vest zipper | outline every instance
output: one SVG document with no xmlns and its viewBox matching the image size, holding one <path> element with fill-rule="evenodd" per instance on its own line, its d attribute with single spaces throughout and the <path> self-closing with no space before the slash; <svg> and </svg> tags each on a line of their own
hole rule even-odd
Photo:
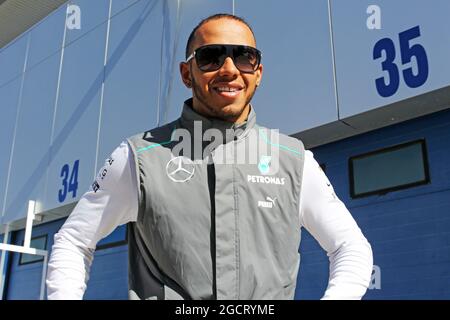
<svg viewBox="0 0 450 320">
<path fill-rule="evenodd" d="M 207 166 L 207 172 L 209 192 L 210 196 L 211 210 L 211 222 L 210 243 L 212 263 L 213 279 L 212 287 L 213 295 L 213 299 L 217 301 L 217 288 L 216 265 L 216 225 L 215 221 L 216 216 L 215 203 L 215 189 L 216 183 L 215 168 L 214 163 L 212 159 L 212 153 L 210 156 L 210 161 Z"/>
</svg>

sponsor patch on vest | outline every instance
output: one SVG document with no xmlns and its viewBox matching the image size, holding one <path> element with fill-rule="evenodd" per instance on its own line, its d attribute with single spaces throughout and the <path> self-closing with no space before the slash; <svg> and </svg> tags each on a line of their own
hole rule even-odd
<svg viewBox="0 0 450 320">
<path fill-rule="evenodd" d="M 273 198 L 267 197 L 266 198 L 267 201 L 258 201 L 258 207 L 269 208 L 273 208 L 275 206 L 275 202 L 277 198 L 276 197 L 272 199 Z"/>
<path fill-rule="evenodd" d="M 253 183 L 269 184 L 284 185 L 285 183 L 285 178 L 276 177 L 270 176 L 269 176 L 247 175 L 247 181 Z"/>
<path fill-rule="evenodd" d="M 195 171 L 195 167 L 193 161 L 188 158 L 180 156 L 173 158 L 167 163 L 166 167 L 166 171 L 167 175 L 172 181 L 177 182 L 185 182 L 191 179 Z"/>
<path fill-rule="evenodd" d="M 261 174 L 268 174 L 270 170 L 270 166 L 271 158 L 270 156 L 262 156 L 258 164 L 258 168 Z"/>
<path fill-rule="evenodd" d="M 100 185 L 98 183 L 96 179 L 91 186 L 95 194 L 100 188 Z"/>
</svg>

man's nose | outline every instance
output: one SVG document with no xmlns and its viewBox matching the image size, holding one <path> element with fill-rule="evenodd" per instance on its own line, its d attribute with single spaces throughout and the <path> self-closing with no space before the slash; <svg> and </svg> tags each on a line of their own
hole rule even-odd
<svg viewBox="0 0 450 320">
<path fill-rule="evenodd" d="M 236 67 L 232 58 L 231 57 L 227 57 L 224 62 L 222 66 L 219 70 L 219 74 L 222 75 L 233 75 L 239 73 L 239 71 Z"/>
</svg>

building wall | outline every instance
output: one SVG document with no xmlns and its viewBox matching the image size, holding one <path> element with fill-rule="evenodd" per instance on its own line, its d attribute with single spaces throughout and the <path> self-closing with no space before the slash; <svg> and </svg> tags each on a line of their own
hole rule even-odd
<svg viewBox="0 0 450 320">
<path fill-rule="evenodd" d="M 316 148 L 313 151 L 318 162 L 326 164 L 326 173 L 334 187 L 337 195 L 343 200 L 372 246 L 375 265 L 379 266 L 381 273 L 381 289 L 370 289 L 364 298 L 369 299 L 450 299 L 450 293 L 450 216 L 450 136 L 450 111 L 446 110 L 427 116 Z M 423 138 L 426 142 L 431 183 L 389 193 L 384 195 L 376 195 L 355 199 L 350 198 L 349 174 L 348 163 L 350 157 L 371 151 Z M 302 259 L 298 282 L 296 298 L 303 299 L 319 299 L 326 288 L 328 276 L 328 258 L 318 244 L 308 233 L 304 231 L 301 245 Z"/>
<path fill-rule="evenodd" d="M 77 201 L 82 193 L 90 184 L 104 160 L 125 137 L 165 123 L 178 117 L 183 101 L 191 95 L 179 78 L 178 63 L 184 60 L 185 43 L 192 28 L 204 17 L 217 12 L 235 13 L 249 20 L 257 36 L 258 46 L 263 52 L 264 78 L 253 101 L 256 107 L 260 123 L 290 134 L 331 125 L 339 132 L 346 128 L 345 136 L 365 131 L 367 121 L 358 122 L 355 117 L 369 110 L 385 108 L 394 109 L 397 102 L 448 86 L 446 57 L 450 47 L 441 46 L 441 38 L 450 27 L 438 18 L 403 14 L 403 5 L 384 0 L 379 0 L 383 28 L 373 30 L 367 27 L 369 1 L 351 0 L 349 8 L 338 6 L 337 1 L 313 0 L 275 2 L 255 0 L 238 1 L 118 0 L 71 0 L 0 51 L 0 98 L 3 106 L 0 121 L 0 148 L 9 151 L 0 154 L 0 223 L 5 224 L 25 217 L 27 200 L 36 200 L 38 212 L 44 212 Z M 411 72 L 417 59 L 418 71 L 426 73 L 425 82 L 403 84 L 389 97 L 381 97 L 376 88 L 375 80 L 390 81 L 383 70 L 386 63 L 371 54 L 376 43 L 397 43 L 398 36 L 402 39 L 401 54 L 409 62 L 390 61 L 388 67 Z M 447 0 L 437 0 L 432 12 L 440 17 L 450 8 Z M 416 2 L 409 7 L 412 12 L 425 12 L 423 3 Z M 417 112 L 407 107 L 400 119 L 412 118 Z M 413 33 L 420 29 L 423 33 L 419 36 Z M 383 118 L 382 126 L 390 122 Z M 328 136 L 322 132 L 322 140 Z"/>
<path fill-rule="evenodd" d="M 439 19 L 402 14 L 402 5 L 379 0 L 386 18 L 382 31 L 368 30 L 365 26 L 369 1 L 354 1 L 350 11 L 332 1 L 338 79 L 333 79 L 333 64 L 326 1 L 306 0 L 302 1 L 266 2 L 260 11 L 253 10 L 261 0 L 231 1 L 181 1 L 181 7 L 177 7 L 177 1 L 139 0 L 74 0 L 67 3 L 81 8 L 82 17 L 80 30 L 67 27 L 67 7 L 63 6 L 0 52 L 0 95 L 2 110 L 0 121 L 0 147 L 6 151 L 0 157 L 0 224 L 25 217 L 27 200 L 37 200 L 39 213 L 76 201 L 88 187 L 106 157 L 126 137 L 178 117 L 182 101 L 190 95 L 178 79 L 177 62 L 183 60 L 184 41 L 199 19 L 218 12 L 234 12 L 247 18 L 254 27 L 264 58 L 266 80 L 255 97 L 259 122 L 290 133 L 340 120 L 339 116 L 348 116 L 438 88 L 448 84 L 445 71 L 449 64 L 440 61 L 447 51 L 440 49 L 440 37 L 431 35 L 445 33 L 447 26 L 439 28 Z M 441 298 L 450 296 L 445 284 L 449 276 L 449 222 L 445 214 L 449 208 L 448 194 L 450 178 L 448 160 L 449 110 L 315 148 L 316 159 L 326 165 L 328 175 L 338 194 L 348 206 L 373 246 L 376 264 L 381 269 L 381 288 L 369 291 L 366 298 Z M 348 157 L 411 140 L 426 138 L 431 176 L 431 184 L 378 196 L 351 200 L 349 194 Z M 375 94 L 374 80 L 382 74 L 381 61 L 372 58 L 371 51 L 375 43 L 384 37 L 397 41 L 398 33 L 420 24 L 423 34 L 415 40 L 427 50 L 430 66 L 430 81 L 417 90 L 401 85 L 399 94 L 386 99 L 368 99 L 369 94 Z M 126 248 L 122 246 L 97 251 L 86 298 L 126 298 Z M 327 257 L 305 231 L 302 246 L 302 261 L 296 298 L 319 298 L 325 289 L 328 271 Z M 41 264 L 18 266 L 18 255 L 11 254 L 7 298 L 37 298 Z M 61 224 L 62 220 L 36 227 L 35 232 L 47 232 L 50 249 L 54 234 Z M 447 13 L 448 2 L 439 0 L 439 14 Z M 13 235 L 14 244 L 23 238 L 23 230 Z M 417 2 L 410 8 L 417 13 L 425 5 Z M 334 90 L 337 83 L 341 101 L 337 101 Z M 357 29 L 358 38 L 348 36 Z M 355 90 L 355 83 L 365 90 Z M 351 21 L 347 19 L 351 10 Z"/>
<path fill-rule="evenodd" d="M 450 261 L 450 180 L 450 109 L 417 119 L 316 148 L 312 150 L 317 161 L 326 165 L 326 172 L 338 196 L 345 203 L 372 246 L 374 257 L 374 264 L 380 268 L 380 283 L 374 280 L 364 299 L 449 299 Z M 429 184 L 392 192 L 382 195 L 376 195 L 355 199 L 350 198 L 348 159 L 353 156 L 413 140 L 425 138 L 429 164 L 430 180 Z M 85 299 L 127 299 L 127 245 L 96 251 Z M 303 229 L 300 250 L 301 258 L 296 299 L 319 299 L 326 289 L 328 277 L 328 257 L 307 231 Z M 18 266 L 18 255 L 13 255 L 8 273 L 9 284 L 7 294 L 9 299 L 27 298 L 34 299 L 38 297 L 42 263 L 22 266 Z M 62 224 L 62 220 L 35 227 L 33 236 L 48 233 L 48 248 L 51 248 L 53 235 Z M 100 245 L 125 238 L 123 227 L 98 244 Z M 14 234 L 15 243 L 19 243 L 23 238 L 23 230 Z"/>
<path fill-rule="evenodd" d="M 24 299 L 25 300 L 35 300 L 39 299 L 41 285 L 43 262 L 36 262 L 28 264 L 19 264 L 21 253 L 9 253 L 9 260 L 6 272 L 6 280 L 4 298 L 8 300 Z M 64 222 L 61 220 L 42 225 L 34 228 L 32 235 L 32 239 L 34 237 L 47 236 L 47 248 L 50 248 L 53 244 L 53 236 Z M 19 245 L 23 245 L 24 235 L 25 233 L 23 229 L 12 233 L 11 236 L 11 244 Z"/>
<path fill-rule="evenodd" d="M 125 241 L 126 230 L 125 226 L 121 226 L 108 236 L 98 243 L 98 249 L 95 251 L 93 263 L 90 271 L 90 277 L 84 299 L 88 300 L 95 299 L 106 299 L 111 300 L 128 298 L 128 251 Z M 27 264 L 19 264 L 20 257 L 20 253 L 10 253 L 9 260 L 7 264 L 6 277 L 6 284 L 4 298 L 8 300 L 35 300 L 39 299 L 43 262 L 35 262 Z M 65 219 L 55 221 L 38 226 L 33 229 L 32 238 L 47 235 L 47 244 L 46 248 L 50 255 L 53 244 L 53 236 L 63 224 Z M 12 244 L 22 245 L 24 237 L 24 230 L 20 230 L 12 233 Z"/>
</svg>

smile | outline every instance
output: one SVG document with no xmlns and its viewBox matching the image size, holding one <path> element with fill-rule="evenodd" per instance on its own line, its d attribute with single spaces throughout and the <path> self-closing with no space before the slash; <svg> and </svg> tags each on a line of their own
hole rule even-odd
<svg viewBox="0 0 450 320">
<path fill-rule="evenodd" d="M 219 87 L 212 88 L 221 96 L 226 97 L 234 97 L 238 95 L 243 89 L 244 88 L 238 87 L 221 86 Z"/>
</svg>

